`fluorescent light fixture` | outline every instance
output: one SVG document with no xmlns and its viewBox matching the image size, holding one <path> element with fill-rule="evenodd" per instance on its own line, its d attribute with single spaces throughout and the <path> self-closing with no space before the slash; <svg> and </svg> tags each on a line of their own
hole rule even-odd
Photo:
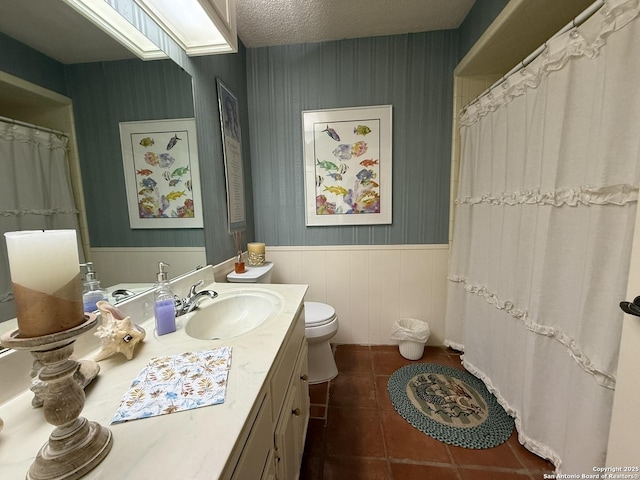
<svg viewBox="0 0 640 480">
<path fill-rule="evenodd" d="M 164 52 L 111 6 L 103 0 L 62 0 L 67 4 L 73 8 L 113 38 L 119 42 L 140 58 L 145 60 L 169 58 L 165 52 Z"/>
<path fill-rule="evenodd" d="M 189 56 L 207 55 L 220 53 L 237 52 L 237 41 L 235 21 L 235 3 L 229 0 L 134 0 Z"/>
</svg>

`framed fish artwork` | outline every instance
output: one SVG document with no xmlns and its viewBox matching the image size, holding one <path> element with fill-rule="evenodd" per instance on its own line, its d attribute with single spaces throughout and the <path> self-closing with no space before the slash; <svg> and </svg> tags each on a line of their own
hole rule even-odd
<svg viewBox="0 0 640 480">
<path fill-rule="evenodd" d="M 302 112 L 304 142 L 306 226 L 392 224 L 392 105 L 384 105 L 307 111 Z"/>
<path fill-rule="evenodd" d="M 166 120 L 131 122 L 123 122 L 119 123 L 129 218 L 131 229 L 160 228 L 203 228 L 203 222 L 195 119 L 172 119 Z"/>
</svg>

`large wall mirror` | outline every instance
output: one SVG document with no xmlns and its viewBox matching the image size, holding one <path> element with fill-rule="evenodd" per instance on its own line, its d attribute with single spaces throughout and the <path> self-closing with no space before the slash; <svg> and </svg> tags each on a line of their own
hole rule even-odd
<svg viewBox="0 0 640 480">
<path fill-rule="evenodd" d="M 79 229 L 82 252 L 87 260 L 92 258 L 90 247 L 147 247 L 151 250 L 165 246 L 205 247 L 202 229 L 178 231 L 134 230 L 129 229 L 119 135 L 119 122 L 195 117 L 192 78 L 179 63 L 181 58 L 143 61 L 64 3 L 47 0 L 31 0 L 4 7 L 0 20 L 0 43 L 3 53 L 0 57 L 0 116 L 7 122 L 26 123 L 66 133 L 68 137 L 68 160 L 73 194 L 79 214 Z M 0 285 L 5 287 L 0 294 L 0 322 L 16 317 L 12 301 L 5 301 L 11 283 L 6 281 Z M 122 268 L 120 279 L 111 271 L 103 286 L 131 282 L 131 271 Z M 171 45 L 171 57 L 176 57 L 176 45 L 164 38 L 162 48 Z M 5 260 L 0 266 L 0 273 L 8 279 L 8 266 Z M 17 188 L 33 189 L 33 185 L 25 184 Z M 148 275 L 149 282 L 153 282 L 153 275 Z M 2 236 L 2 250 L 6 247 Z"/>
</svg>

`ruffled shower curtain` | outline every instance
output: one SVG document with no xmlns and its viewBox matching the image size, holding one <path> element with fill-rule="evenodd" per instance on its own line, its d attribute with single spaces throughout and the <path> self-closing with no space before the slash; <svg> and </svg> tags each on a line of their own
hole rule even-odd
<svg viewBox="0 0 640 480">
<path fill-rule="evenodd" d="M 78 218 L 70 180 L 67 156 L 67 137 L 29 127 L 11 123 L 0 120 L 0 192 L 0 321 L 15 317 L 15 313 L 5 239 L 3 234 L 8 231 L 43 229 L 78 229 Z"/>
<path fill-rule="evenodd" d="M 617 304 L 625 297 L 640 175 L 640 26 L 638 1 L 610 0 L 581 26 L 550 40 L 541 56 L 465 109 L 461 118 L 462 153 L 450 266 L 447 317 L 447 345 L 464 351 L 464 366 L 483 380 L 515 419 L 521 444 L 553 462 L 558 473 L 590 473 L 605 460 L 623 315 Z"/>
</svg>

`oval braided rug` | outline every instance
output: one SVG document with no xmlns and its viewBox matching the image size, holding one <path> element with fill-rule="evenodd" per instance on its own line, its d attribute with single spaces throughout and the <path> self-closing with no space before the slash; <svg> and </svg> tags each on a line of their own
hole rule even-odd
<svg viewBox="0 0 640 480">
<path fill-rule="evenodd" d="M 414 427 L 435 439 L 445 443 L 466 448 L 479 449 L 495 447 L 506 441 L 511 435 L 515 423 L 488 390 L 482 381 L 465 371 L 433 363 L 409 364 L 394 372 L 389 379 L 387 387 L 393 405 L 397 412 Z"/>
</svg>

